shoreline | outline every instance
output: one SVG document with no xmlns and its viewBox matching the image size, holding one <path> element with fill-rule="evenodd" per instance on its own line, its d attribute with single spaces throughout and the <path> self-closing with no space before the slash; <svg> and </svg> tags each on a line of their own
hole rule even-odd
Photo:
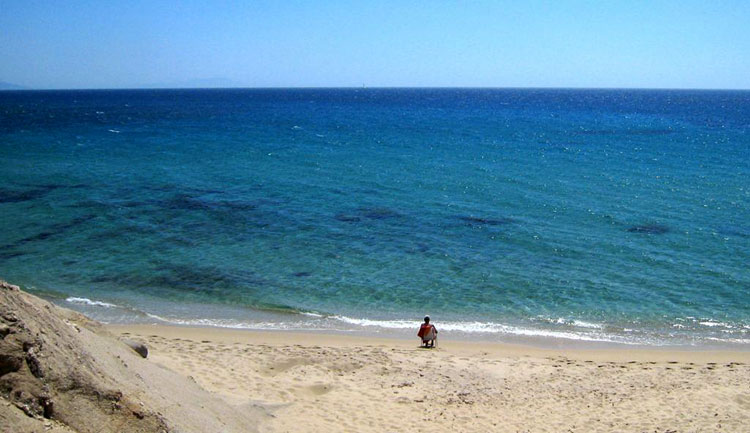
<svg viewBox="0 0 750 433">
<path fill-rule="evenodd" d="M 302 313 L 284 313 L 221 305 L 214 305 L 201 317 L 190 314 L 184 316 L 186 307 L 191 311 L 200 307 L 189 303 L 182 304 L 164 301 L 149 308 L 135 307 L 109 299 L 104 300 L 72 297 L 52 297 L 41 295 L 46 299 L 64 308 L 70 308 L 104 323 L 115 325 L 147 325 L 226 329 L 254 332 L 282 332 L 319 333 L 337 335 L 352 335 L 364 338 L 391 338 L 408 339 L 412 338 L 421 322 L 417 320 L 399 319 L 373 319 L 324 314 Z M 738 340 L 715 338 L 709 334 L 667 336 L 654 333 L 648 328 L 632 330 L 630 334 L 612 333 L 605 324 L 588 325 L 581 328 L 573 328 L 557 319 L 559 330 L 553 327 L 545 328 L 543 321 L 538 328 L 528 324 L 471 321 L 459 322 L 449 320 L 438 322 L 438 329 L 457 341 L 469 341 L 493 344 L 505 344 L 556 349 L 647 349 L 683 351 L 725 351 L 750 352 L 750 340 L 742 339 Z"/>
<path fill-rule="evenodd" d="M 587 359 L 618 362 L 629 361 L 723 362 L 741 361 L 750 363 L 750 351 L 742 350 L 731 350 L 694 347 L 628 346 L 624 345 L 595 347 L 588 345 L 574 344 L 558 344 L 556 348 L 532 344 L 453 339 L 441 337 L 438 342 L 438 351 L 466 354 L 481 353 L 499 356 L 534 357 L 544 357 L 565 356 L 577 359 Z M 366 346 L 391 347 L 402 349 L 419 348 L 418 337 L 410 338 L 396 334 L 386 337 L 361 334 L 349 334 L 321 330 L 301 331 L 235 329 L 218 327 L 153 324 L 104 324 L 113 334 L 157 335 L 164 338 L 176 338 L 213 341 L 227 343 L 282 345 L 286 344 L 305 345 L 328 345 L 344 347 Z"/>
</svg>

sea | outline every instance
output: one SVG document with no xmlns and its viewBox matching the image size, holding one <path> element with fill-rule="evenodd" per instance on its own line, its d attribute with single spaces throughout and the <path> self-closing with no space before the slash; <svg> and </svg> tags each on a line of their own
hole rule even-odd
<svg viewBox="0 0 750 433">
<path fill-rule="evenodd" d="M 574 89 L 510 89 L 349 88 L 343 89 L 243 89 L 0 91 L 0 277 L 38 295 L 108 323 L 152 323 L 271 330 L 312 331 L 414 338 L 423 316 L 429 314 L 445 339 L 515 342 L 570 347 L 582 344 L 628 346 L 750 349 L 750 91 Z"/>
</svg>

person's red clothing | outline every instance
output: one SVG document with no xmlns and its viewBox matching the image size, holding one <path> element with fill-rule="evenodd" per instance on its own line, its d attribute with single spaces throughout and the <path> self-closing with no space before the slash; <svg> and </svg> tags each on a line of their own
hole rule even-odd
<svg viewBox="0 0 750 433">
<path fill-rule="evenodd" d="M 423 338 L 429 332 L 431 328 L 434 328 L 434 325 L 426 323 L 423 323 L 420 328 L 418 332 L 418 337 Z"/>
</svg>

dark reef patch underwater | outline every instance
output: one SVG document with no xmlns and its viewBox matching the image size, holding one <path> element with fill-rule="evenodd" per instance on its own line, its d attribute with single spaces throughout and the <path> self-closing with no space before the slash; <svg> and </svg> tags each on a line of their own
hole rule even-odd
<svg viewBox="0 0 750 433">
<path fill-rule="evenodd" d="M 154 321 L 270 329 L 334 329 L 407 334 L 425 312 L 437 317 L 446 332 L 492 339 L 557 338 L 624 343 L 750 347 L 750 229 L 750 91 L 557 90 L 553 89 L 240 89 L 230 90 L 50 91 L 0 92 L 0 276 L 107 321 Z"/>
<path fill-rule="evenodd" d="M 458 218 L 463 221 L 469 225 L 488 225 L 493 226 L 500 225 L 511 224 L 515 222 L 515 220 L 511 218 L 486 218 L 471 216 L 462 216 Z"/>
<path fill-rule="evenodd" d="M 628 232 L 636 233 L 655 234 L 664 234 L 670 231 L 669 227 L 663 225 L 655 224 L 648 224 L 646 225 L 639 225 L 628 228 Z"/>
</svg>

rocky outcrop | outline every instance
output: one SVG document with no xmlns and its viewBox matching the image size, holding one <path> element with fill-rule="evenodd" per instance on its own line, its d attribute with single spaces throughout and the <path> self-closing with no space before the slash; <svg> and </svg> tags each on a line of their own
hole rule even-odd
<svg viewBox="0 0 750 433">
<path fill-rule="evenodd" d="M 8 431 L 113 432 L 235 432 L 255 431 L 257 425 L 266 415 L 264 408 L 256 406 L 240 411 L 200 388 L 192 381 L 147 360 L 145 356 L 112 336 L 99 324 L 80 314 L 56 306 L 22 291 L 16 286 L 0 281 L 0 426 L 10 426 Z"/>
<path fill-rule="evenodd" d="M 148 357 L 148 350 L 147 346 L 143 343 L 135 341 L 128 339 L 121 339 L 121 341 L 141 356 L 141 357 L 146 358 Z"/>
</svg>

